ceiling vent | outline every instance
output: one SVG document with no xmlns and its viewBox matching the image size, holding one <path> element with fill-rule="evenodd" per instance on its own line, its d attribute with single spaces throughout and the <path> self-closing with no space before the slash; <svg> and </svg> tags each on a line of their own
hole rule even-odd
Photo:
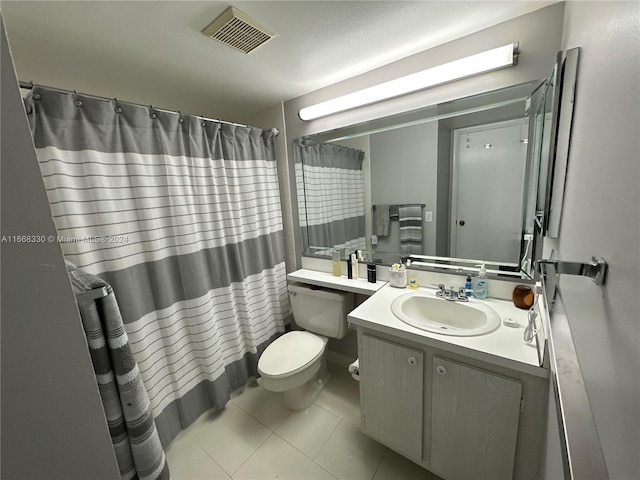
<svg viewBox="0 0 640 480">
<path fill-rule="evenodd" d="M 233 7 L 230 7 L 224 12 L 202 31 L 203 34 L 228 46 L 247 54 L 253 51 L 277 35 L 276 33 L 269 30 L 247 15 Z"/>
</svg>

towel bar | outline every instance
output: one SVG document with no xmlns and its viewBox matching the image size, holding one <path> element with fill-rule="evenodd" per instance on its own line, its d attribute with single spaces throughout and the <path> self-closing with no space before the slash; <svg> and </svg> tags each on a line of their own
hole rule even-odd
<svg viewBox="0 0 640 480">
<path fill-rule="evenodd" d="M 558 283 L 557 274 L 567 273 L 564 266 L 556 270 L 556 264 L 567 263 L 546 261 L 546 268 L 540 268 L 542 287 L 546 308 L 545 329 L 547 333 L 552 387 L 556 405 L 559 435 L 565 479 L 574 480 L 589 478 L 607 480 L 609 476 L 602 448 L 590 404 L 585 382 L 582 373 L 569 321 Z M 592 276 L 581 269 L 579 275 Z M 595 277 L 594 282 L 601 285 Z M 575 266 L 570 266 L 572 273 Z"/>
<path fill-rule="evenodd" d="M 77 303 L 90 302 L 94 301 L 99 298 L 105 297 L 109 294 L 106 287 L 101 287 L 86 291 L 80 292 L 75 294 Z"/>
</svg>

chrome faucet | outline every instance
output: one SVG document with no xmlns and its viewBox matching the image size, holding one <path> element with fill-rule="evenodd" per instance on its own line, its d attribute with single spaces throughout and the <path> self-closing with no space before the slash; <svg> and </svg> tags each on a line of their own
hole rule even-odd
<svg viewBox="0 0 640 480">
<path fill-rule="evenodd" d="M 438 291 L 436 292 L 436 296 L 444 299 L 450 301 L 455 301 L 468 302 L 469 300 L 465 293 L 465 289 L 461 287 L 458 291 L 452 286 L 447 290 L 443 284 L 438 284 Z"/>
</svg>

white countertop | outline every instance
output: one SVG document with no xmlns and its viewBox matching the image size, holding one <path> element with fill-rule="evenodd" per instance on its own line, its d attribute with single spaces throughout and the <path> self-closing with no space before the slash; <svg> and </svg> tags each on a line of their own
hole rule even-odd
<svg viewBox="0 0 640 480">
<path fill-rule="evenodd" d="M 394 288 L 389 285 L 385 285 L 348 315 L 349 322 L 365 328 L 437 348 L 449 351 L 540 377 L 548 377 L 548 370 L 539 366 L 538 354 L 535 341 L 528 345 L 523 339 L 524 328 L 513 328 L 501 324 L 496 331 L 483 335 L 463 337 L 439 334 L 419 329 L 405 323 L 396 317 L 391 310 L 391 302 L 401 295 L 412 292 L 408 289 Z M 494 309 L 502 319 L 511 318 L 523 326 L 527 324 L 527 310 L 518 309 L 509 301 L 492 299 L 481 300 Z M 418 291 L 435 293 L 435 289 L 421 287 Z M 314 272 L 320 275 L 328 275 L 321 272 Z M 479 301 L 472 298 L 470 302 Z"/>
<path fill-rule="evenodd" d="M 357 280 L 349 279 L 345 276 L 336 277 L 329 273 L 316 271 L 305 269 L 300 269 L 286 275 L 288 280 L 298 282 L 336 289 L 349 292 L 367 295 L 369 296 L 378 291 L 387 283 L 380 281 L 373 283 L 368 282 L 366 278 L 360 278 Z"/>
</svg>

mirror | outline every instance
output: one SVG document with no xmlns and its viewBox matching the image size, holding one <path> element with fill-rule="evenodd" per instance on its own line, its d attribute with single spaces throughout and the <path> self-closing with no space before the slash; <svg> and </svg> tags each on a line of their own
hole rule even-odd
<svg viewBox="0 0 640 480">
<path fill-rule="evenodd" d="M 555 147 L 558 99 L 558 70 L 557 66 L 549 78 L 454 101 L 294 140 L 295 168 L 301 232 L 306 255 L 330 256 L 332 249 L 343 250 L 343 257 L 357 249 L 365 250 L 367 259 L 389 265 L 409 256 L 428 267 L 471 270 L 481 262 L 487 263 L 490 272 L 529 278 L 535 254 L 535 239 L 542 234 L 553 174 L 553 163 L 548 161 Z"/>
</svg>

